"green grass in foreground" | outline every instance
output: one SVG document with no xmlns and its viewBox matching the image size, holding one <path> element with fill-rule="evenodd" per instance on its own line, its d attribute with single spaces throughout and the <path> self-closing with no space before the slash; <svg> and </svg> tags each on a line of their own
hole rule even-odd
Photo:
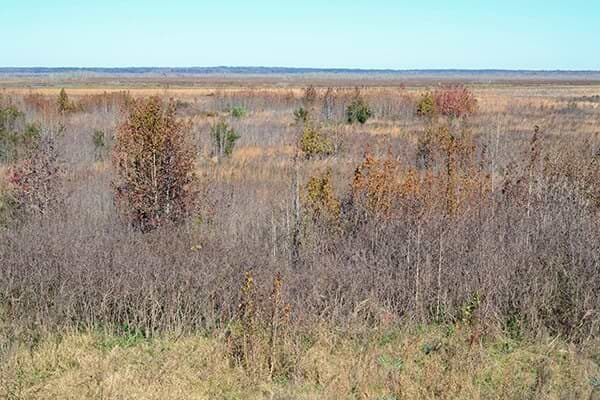
<svg viewBox="0 0 600 400">
<path fill-rule="evenodd" d="M 95 333 L 78 333 L 45 337 L 33 347 L 17 346 L 0 363 L 0 398 L 7 399 L 375 399 L 383 400 L 444 398 L 449 399 L 598 399 L 600 395 L 600 347 L 597 342 L 589 342 L 579 350 L 556 339 L 540 340 L 536 342 L 516 341 L 505 338 L 487 339 L 470 347 L 468 330 L 429 327 L 422 329 L 395 329 L 348 334 L 322 329 L 288 342 L 283 350 L 291 367 L 271 378 L 264 368 L 243 367 L 232 360 L 230 347 L 225 337 L 188 336 L 180 338 L 162 337 L 149 340 L 136 335 L 112 336 Z"/>
</svg>

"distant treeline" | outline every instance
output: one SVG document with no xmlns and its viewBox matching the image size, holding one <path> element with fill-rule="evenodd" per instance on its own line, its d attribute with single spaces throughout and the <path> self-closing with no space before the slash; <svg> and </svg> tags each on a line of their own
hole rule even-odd
<svg viewBox="0 0 600 400">
<path fill-rule="evenodd" d="M 0 68 L 0 74 L 9 75 L 33 75 L 79 73 L 107 74 L 111 75 L 132 74 L 186 75 L 223 74 L 269 75 L 274 74 L 292 75 L 305 74 L 350 74 L 373 75 L 418 76 L 457 77 L 486 77 L 541 78 L 559 78 L 600 79 L 600 71 L 575 71 L 507 70 L 495 69 L 479 70 L 457 69 L 414 69 L 410 70 L 378 69 L 326 68 L 259 67 L 238 67 L 218 66 L 216 67 L 195 67 L 173 68 L 145 67 L 122 67 L 108 68 L 86 67 L 10 67 Z"/>
</svg>

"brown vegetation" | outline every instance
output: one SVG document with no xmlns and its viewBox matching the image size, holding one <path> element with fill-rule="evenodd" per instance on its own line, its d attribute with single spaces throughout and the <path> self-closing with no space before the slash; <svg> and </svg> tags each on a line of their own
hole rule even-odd
<svg viewBox="0 0 600 400">
<path fill-rule="evenodd" d="M 0 228 L 0 315 L 4 353 L 15 343 L 35 343 L 40 333 L 54 333 L 69 329 L 103 330 L 112 335 L 146 338 L 207 332 L 224 340 L 217 345 L 232 368 L 241 367 L 267 380 L 289 379 L 320 384 L 332 368 L 353 369 L 343 358 L 334 366 L 307 367 L 318 359 L 313 342 L 302 344 L 302 336 L 325 326 L 327 330 L 380 330 L 429 324 L 460 331 L 471 350 L 502 337 L 515 342 L 553 337 L 582 350 L 596 341 L 600 332 L 600 169 L 599 108 L 589 101 L 572 108 L 562 99 L 594 94 L 575 88 L 549 88 L 533 93 L 526 87 L 494 88 L 441 87 L 424 96 L 425 88 L 365 87 L 359 95 L 370 114 L 363 124 L 346 124 L 348 107 L 358 99 L 352 87 L 206 89 L 179 93 L 174 101 L 156 97 L 134 99 L 127 93 L 72 95 L 69 101 L 81 106 L 61 114 L 54 106 L 57 97 L 33 93 L 12 95 L 10 101 L 31 121 L 41 122 L 43 140 L 51 136 L 65 175 L 60 180 L 60 200 L 51 212 L 29 214 L 21 223 Z M 227 115 L 228 128 L 240 136 L 228 161 L 215 163 L 215 137 L 210 130 Z M 96 130 L 112 144 L 114 159 L 97 156 Z M 17 161 L 4 161 L 0 172 L 6 181 L 16 182 Z M 457 347 L 428 343 L 427 354 L 442 351 L 450 360 Z M 294 110 L 308 109 L 308 119 L 294 124 Z M 351 393 L 355 378 L 344 375 L 343 393 Z M 364 383 L 364 399 L 383 394 Z M 362 371 L 369 371 L 375 361 L 363 357 Z M 408 378 L 394 375 L 395 391 Z M 430 385 L 426 395 L 435 396 L 437 389 Z M 28 186 L 39 197 L 45 192 Z"/>
<path fill-rule="evenodd" d="M 178 222 L 192 214 L 197 201 L 195 189 L 195 153 L 186 134 L 186 125 L 176 120 L 174 104 L 163 105 L 161 99 L 154 97 L 147 100 L 139 100 L 134 104 L 126 121 L 119 130 L 114 151 L 113 160 L 117 175 L 115 186 L 115 200 L 120 211 L 127 216 L 135 227 L 145 230 L 157 228 L 166 221 Z"/>
</svg>

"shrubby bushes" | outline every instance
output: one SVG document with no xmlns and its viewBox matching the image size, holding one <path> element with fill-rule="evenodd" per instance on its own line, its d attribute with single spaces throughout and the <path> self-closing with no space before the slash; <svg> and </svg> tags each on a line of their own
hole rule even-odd
<svg viewBox="0 0 600 400">
<path fill-rule="evenodd" d="M 30 148 L 36 147 L 41 137 L 41 128 L 38 124 L 26 122 L 24 114 L 11 104 L 0 108 L 0 162 L 7 162 L 16 160 L 25 155 Z"/>
<path fill-rule="evenodd" d="M 331 155 L 335 149 L 333 142 L 325 135 L 320 127 L 310 121 L 303 125 L 301 135 L 299 142 L 299 148 L 306 158 L 308 159 L 316 157 Z"/>
<path fill-rule="evenodd" d="M 311 85 L 305 89 L 302 97 L 300 102 L 300 106 L 294 110 L 294 119 L 297 124 L 304 124 L 315 118 L 316 112 L 316 104 L 319 99 L 318 93 L 316 89 Z"/>
<path fill-rule="evenodd" d="M 333 226 L 337 225 L 341 211 L 341 203 L 337 196 L 333 187 L 332 169 L 328 169 L 324 172 L 313 175 L 309 178 L 304 189 L 304 194 L 303 205 L 307 212 L 309 217 L 313 223 L 322 224 Z"/>
<path fill-rule="evenodd" d="M 426 160 L 416 168 L 389 153 L 386 157 L 377 157 L 368 149 L 356 169 L 347 192 L 338 195 L 332 189 L 331 174 L 311 176 L 304 190 L 304 212 L 321 222 L 310 226 L 312 238 L 331 236 L 331 228 L 340 227 L 334 240 L 345 244 L 335 249 L 349 256 L 356 254 L 352 250 L 346 251 L 352 242 L 359 249 L 367 242 L 374 246 L 372 254 L 376 261 L 382 256 L 387 264 L 397 256 L 383 257 L 381 252 L 392 251 L 401 236 L 412 242 L 417 255 L 411 256 L 411 251 L 403 252 L 406 259 L 400 262 L 408 269 L 400 275 L 415 282 L 409 285 L 415 298 L 403 300 L 417 307 L 410 312 L 424 313 L 426 319 L 451 323 L 461 322 L 473 326 L 475 339 L 480 333 L 480 322 L 487 318 L 482 308 L 490 305 L 491 298 L 500 299 L 485 288 L 495 280 L 488 272 L 476 271 L 480 283 L 467 283 L 470 269 L 446 264 L 448 256 L 470 259 L 469 229 L 481 232 L 477 224 L 489 224 L 490 233 L 503 229 L 512 229 L 513 218 L 524 218 L 520 240 L 527 244 L 531 239 L 527 221 L 540 217 L 548 207 L 568 207 L 589 230 L 592 216 L 600 211 L 594 202 L 588 203 L 587 194 L 595 190 L 578 191 L 584 181 L 591 189 L 599 185 L 590 185 L 599 170 L 598 163 L 586 161 L 582 165 L 597 165 L 593 168 L 581 167 L 579 173 L 568 173 L 563 163 L 553 164 L 564 157 L 542 156 L 542 132 L 536 126 L 528 150 L 516 163 L 505 170 L 494 186 L 488 167 L 491 162 L 488 153 L 477 154 L 477 147 L 470 129 L 469 119 L 476 109 L 476 101 L 471 92 L 464 88 L 451 87 L 422 98 L 419 115 L 427 118 L 424 136 L 418 148 Z M 494 306 L 505 319 L 502 323 L 513 331 L 545 329 L 571 337 L 580 337 L 582 325 L 591 336 L 597 334 L 597 328 L 582 307 L 592 301 L 592 285 L 583 289 L 573 274 L 565 274 L 563 268 L 575 269 L 587 275 L 592 274 L 590 260 L 581 264 L 555 258 L 554 248 L 553 252 L 531 262 L 535 271 L 546 268 L 553 281 L 540 298 L 532 302 L 506 298 Z M 325 243 L 315 246 L 315 240 L 302 242 L 301 260 L 312 260 L 316 248 L 326 256 L 331 251 Z M 466 289 L 461 295 L 448 303 L 446 296 L 451 291 L 448 279 Z M 566 184 L 578 193 L 577 205 L 568 202 L 561 192 Z M 533 283 L 511 279 L 512 290 L 524 294 Z M 432 246 L 438 248 L 440 264 L 437 268 L 421 260 L 431 256 Z M 541 297 L 549 296 L 560 303 L 547 310 Z M 462 245 L 469 248 L 465 253 L 454 246 L 453 240 L 464 234 Z M 479 261 L 485 262 L 490 253 L 481 253 Z M 421 253 L 421 240 L 427 240 L 425 253 Z M 538 231 L 536 235 L 552 235 L 551 231 Z M 568 165 L 580 165 L 576 156 Z M 452 273 L 442 268 L 442 263 L 452 269 Z M 522 217 L 508 216 L 518 212 Z M 566 300 L 576 295 L 577 301 Z M 461 261 L 454 257 L 452 263 Z M 563 244 L 567 237 L 560 237 Z M 389 293 L 397 293 L 392 287 Z"/>
<path fill-rule="evenodd" d="M 211 135 L 215 154 L 220 159 L 231 156 L 237 140 L 241 137 L 228 123 L 223 120 L 221 120 L 211 127 Z"/>
<path fill-rule="evenodd" d="M 357 88 L 350 103 L 346 109 L 346 118 L 347 122 L 351 124 L 356 123 L 364 124 L 368 119 L 372 117 L 372 113 L 371 109 L 366 101 L 362 96 L 359 89 Z"/>
<path fill-rule="evenodd" d="M 196 200 L 195 191 L 196 176 L 194 171 L 195 151 L 186 134 L 186 125 L 176 119 L 174 103 L 170 103 L 165 105 L 159 97 L 153 97 L 146 100 L 139 100 L 135 102 L 125 123 L 120 127 L 115 146 L 113 160 L 117 175 L 115 183 L 115 199 L 119 210 L 130 222 L 135 227 L 145 231 L 151 230 L 169 222 L 178 222 L 194 212 Z"/>
<path fill-rule="evenodd" d="M 57 100 L 57 107 L 60 114 L 64 114 L 75 111 L 79 108 L 77 104 L 70 100 L 64 88 L 62 88 L 59 93 Z"/>
<path fill-rule="evenodd" d="M 423 94 L 417 103 L 416 111 L 418 116 L 422 117 L 431 118 L 442 116 L 459 119 L 474 113 L 477 108 L 477 101 L 472 92 L 467 88 L 463 86 L 447 86 L 432 92 L 430 91 Z"/>
<path fill-rule="evenodd" d="M 499 150 L 489 151 L 486 132 L 495 130 L 474 112 L 473 95 L 462 89 L 438 96 L 431 113 L 421 106 L 420 118 L 409 119 L 404 126 L 422 126 L 422 132 L 383 136 L 366 129 L 343 127 L 349 143 L 335 160 L 324 157 L 336 150 L 327 123 L 307 119 L 301 128 L 288 123 L 299 99 L 284 93 L 266 95 L 245 91 L 241 96 L 246 104 L 274 106 L 282 118 L 258 122 L 250 131 L 253 154 L 243 170 L 238 163 L 195 163 L 195 150 L 187 141 L 187 125 L 176 118 L 173 107 L 157 98 L 135 101 L 116 138 L 113 170 L 71 162 L 68 204 L 56 218 L 34 220 L 13 230 L 1 230 L 0 297 L 6 317 L 16 329 L 41 325 L 46 329 L 69 326 L 111 329 L 148 336 L 161 332 L 228 330 L 228 355 L 243 365 L 256 361 L 268 371 L 285 371 L 286 361 L 269 352 L 284 340 L 276 334 L 283 320 L 298 332 L 312 329 L 323 321 L 334 326 L 379 327 L 403 323 L 435 323 L 449 330 L 467 328 L 473 331 L 472 344 L 481 335 L 505 330 L 513 337 L 551 333 L 579 342 L 598 335 L 598 255 L 600 251 L 597 139 L 591 135 L 569 136 L 563 143 L 539 130 L 527 140 L 508 135 Z M 211 223 L 176 224 L 195 211 L 199 201 L 211 208 Z M 129 224 L 144 232 L 161 227 L 150 234 L 138 234 L 117 223 L 108 186 L 113 177 L 116 208 Z M 342 89 L 333 96 L 337 119 L 343 120 L 347 100 Z M 197 196 L 195 168 L 212 183 L 211 190 Z M 87 126 L 82 143 L 69 131 L 61 140 L 92 147 Z M 214 108 L 242 101 L 230 94 L 225 100 L 215 99 Z M 210 121 L 200 120 L 198 131 L 209 134 Z M 495 167 L 498 152 L 510 159 Z M 422 352 L 434 353 L 438 347 L 434 343 Z M 414 164 L 416 152 L 422 153 L 422 163 Z M 290 160 L 300 147 L 304 156 Z M 376 104 L 371 91 L 364 98 Z M 190 105 L 185 113 L 198 112 Z"/>
<path fill-rule="evenodd" d="M 237 118 L 239 119 L 244 117 L 248 114 L 248 110 L 245 107 L 241 106 L 234 106 L 236 107 L 232 107 L 230 111 L 232 117 Z"/>
<path fill-rule="evenodd" d="M 8 170 L 8 200 L 10 204 L 12 217 L 21 218 L 32 215 L 44 215 L 50 211 L 59 209 L 62 204 L 61 189 L 61 178 L 64 172 L 59 162 L 54 140 L 50 138 L 45 138 L 29 149 L 27 155 L 10 166 Z"/>
<path fill-rule="evenodd" d="M 440 114 L 440 115 L 452 118 L 462 118 L 474 113 L 477 107 L 477 101 L 471 91 L 467 88 L 463 86 L 450 86 L 434 92 L 435 108 L 435 112 Z"/>
<path fill-rule="evenodd" d="M 416 111 L 418 116 L 422 117 L 431 118 L 435 116 L 437 112 L 436 102 L 434 96 L 432 92 L 427 92 L 423 94 L 422 93 L 421 97 L 417 103 Z"/>
<path fill-rule="evenodd" d="M 99 129 L 95 129 L 92 134 L 92 141 L 94 148 L 95 156 L 96 160 L 101 160 L 104 156 L 106 150 L 107 144 L 105 132 Z"/>
<path fill-rule="evenodd" d="M 303 124 L 309 121 L 309 111 L 305 108 L 301 106 L 295 110 L 294 111 L 294 119 L 297 124 Z"/>
<path fill-rule="evenodd" d="M 27 122 L 24 114 L 13 105 L 9 104 L 0 108 L 0 162 L 6 165 L 6 171 L 4 182 L 0 190 L 0 226 L 18 222 L 35 215 L 44 215 L 49 211 L 61 207 L 61 180 L 62 170 L 59 164 L 53 138 L 42 136 L 42 129 L 39 124 Z"/>
</svg>

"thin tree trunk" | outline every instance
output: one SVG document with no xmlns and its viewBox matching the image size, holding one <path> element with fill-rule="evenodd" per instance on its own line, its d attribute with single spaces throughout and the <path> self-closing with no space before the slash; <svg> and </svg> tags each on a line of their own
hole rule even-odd
<svg viewBox="0 0 600 400">
<path fill-rule="evenodd" d="M 301 213 L 300 204 L 299 181 L 299 173 L 298 156 L 296 155 L 294 159 L 294 172 L 292 184 L 293 196 L 293 209 L 294 215 L 291 252 L 291 264 L 292 268 L 297 268 L 299 261 L 300 253 L 299 255 L 301 228 Z"/>
</svg>

